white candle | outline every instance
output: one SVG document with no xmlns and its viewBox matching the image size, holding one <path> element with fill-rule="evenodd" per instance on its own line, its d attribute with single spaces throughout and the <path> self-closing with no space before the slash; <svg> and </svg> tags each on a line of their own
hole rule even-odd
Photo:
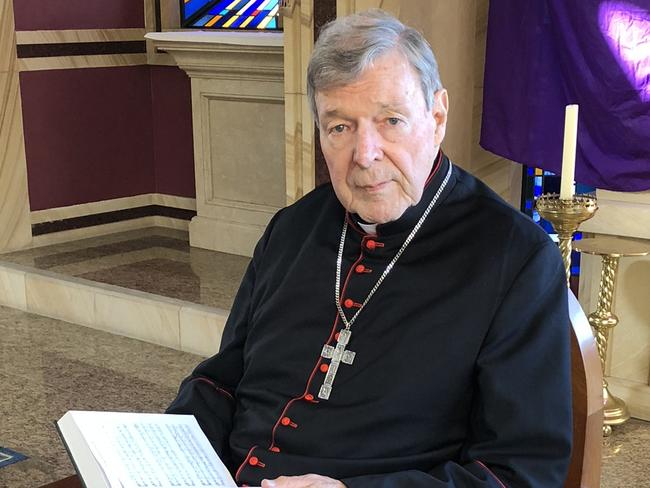
<svg viewBox="0 0 650 488">
<path fill-rule="evenodd" d="M 565 200 L 571 200 L 574 194 L 575 157 L 576 157 L 577 136 L 578 116 L 578 105 L 567 105 L 565 112 L 565 122 L 564 133 L 563 152 L 561 176 L 560 199 Z"/>
</svg>

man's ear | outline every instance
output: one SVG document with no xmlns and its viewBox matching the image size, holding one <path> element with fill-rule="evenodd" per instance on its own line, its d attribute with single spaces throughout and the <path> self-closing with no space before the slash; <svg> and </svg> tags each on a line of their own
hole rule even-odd
<svg viewBox="0 0 650 488">
<path fill-rule="evenodd" d="M 432 109 L 432 114 L 436 122 L 436 126 L 434 138 L 436 146 L 439 146 L 443 141 L 446 131 L 447 116 L 449 107 L 448 93 L 446 89 L 440 89 L 434 93 L 434 101 Z"/>
</svg>

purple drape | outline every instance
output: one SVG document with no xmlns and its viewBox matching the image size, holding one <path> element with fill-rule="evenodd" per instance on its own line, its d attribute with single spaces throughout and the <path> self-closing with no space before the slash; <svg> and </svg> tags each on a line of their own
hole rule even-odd
<svg viewBox="0 0 650 488">
<path fill-rule="evenodd" d="M 638 191 L 650 189 L 650 0 L 607 1 L 603 0 L 490 0 L 488 27 L 481 145 L 486 149 L 514 161 L 560 173 L 565 105 L 575 103 L 580 106 L 576 163 L 576 180 L 587 185 L 618 191 Z"/>
</svg>

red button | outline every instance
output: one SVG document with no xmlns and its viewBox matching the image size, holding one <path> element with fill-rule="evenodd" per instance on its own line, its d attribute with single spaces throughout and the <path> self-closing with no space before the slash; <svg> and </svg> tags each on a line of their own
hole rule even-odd
<svg viewBox="0 0 650 488">
<path fill-rule="evenodd" d="M 270 451 L 275 452 L 280 452 L 280 448 L 275 446 L 270 448 Z"/>
<path fill-rule="evenodd" d="M 282 425 L 286 426 L 290 424 L 291 423 L 291 419 L 288 417 L 283 417 L 281 420 Z"/>
<path fill-rule="evenodd" d="M 248 462 L 251 466 L 255 466 L 259 464 L 259 460 L 257 457 L 253 456 L 254 457 L 249 458 Z"/>
<path fill-rule="evenodd" d="M 340 332 L 337 332 L 335 335 L 335 340 L 337 341 L 339 340 Z"/>
<path fill-rule="evenodd" d="M 326 373 L 327 372 L 329 368 L 327 364 L 321 364 L 320 367 L 320 371 L 324 373 Z"/>
<path fill-rule="evenodd" d="M 314 396 L 311 394 L 306 394 L 304 398 L 306 398 L 304 399 L 308 401 L 312 401 L 314 400 Z"/>
<path fill-rule="evenodd" d="M 355 272 L 361 274 L 359 273 L 364 273 L 365 269 L 366 269 L 364 265 L 360 264 L 355 267 Z"/>
<path fill-rule="evenodd" d="M 366 247 L 367 249 L 372 251 L 373 250 L 376 248 L 376 242 L 373 240 L 369 240 L 367 241 L 366 242 Z"/>
<path fill-rule="evenodd" d="M 348 298 L 344 301 L 344 305 L 346 308 L 350 308 L 353 307 L 354 303 L 354 301 L 353 300 Z"/>
</svg>

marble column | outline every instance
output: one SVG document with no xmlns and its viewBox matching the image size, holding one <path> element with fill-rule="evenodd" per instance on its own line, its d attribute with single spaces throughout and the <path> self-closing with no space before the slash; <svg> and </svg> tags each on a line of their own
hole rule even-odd
<svg viewBox="0 0 650 488">
<path fill-rule="evenodd" d="M 306 94 L 306 70 L 313 47 L 313 0 L 295 0 L 286 3 L 282 10 L 284 30 L 284 82 L 285 126 L 286 184 L 286 203 L 291 204 L 315 187 L 314 138 L 314 124 Z"/>
<path fill-rule="evenodd" d="M 13 11 L 13 0 L 0 0 L 0 252 L 27 247 L 32 240 L 27 183 L 27 175 L 21 104 Z"/>
</svg>

